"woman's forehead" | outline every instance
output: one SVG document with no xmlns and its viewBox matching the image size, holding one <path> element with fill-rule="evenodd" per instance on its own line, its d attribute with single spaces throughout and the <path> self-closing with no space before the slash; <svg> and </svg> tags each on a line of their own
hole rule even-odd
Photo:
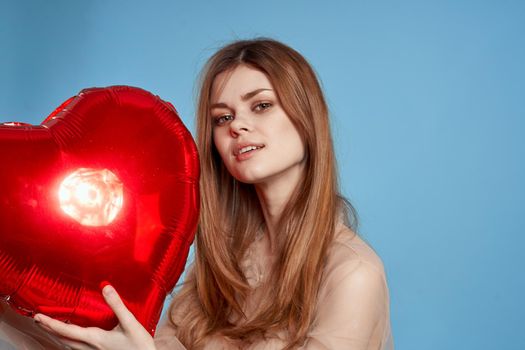
<svg viewBox="0 0 525 350">
<path fill-rule="evenodd" d="M 223 102 L 223 100 L 230 100 L 240 98 L 250 92 L 260 89 L 273 90 L 273 86 L 265 73 L 258 69 L 244 65 L 240 65 L 235 68 L 221 73 L 216 76 L 212 84 L 211 99 L 212 102 Z"/>
</svg>

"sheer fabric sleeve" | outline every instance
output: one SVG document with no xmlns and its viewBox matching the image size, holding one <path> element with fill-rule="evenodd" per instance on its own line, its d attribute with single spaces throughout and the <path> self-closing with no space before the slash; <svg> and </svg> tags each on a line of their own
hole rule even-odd
<svg viewBox="0 0 525 350">
<path fill-rule="evenodd" d="M 335 241 L 329 253 L 324 269 L 319 291 L 315 314 L 304 344 L 298 349 L 307 350 L 336 350 L 340 349 L 357 350 L 393 350 L 393 341 L 390 327 L 389 296 L 386 278 L 382 262 L 375 252 L 358 236 L 344 230 Z M 265 339 L 246 348 L 252 350 L 275 350 L 284 348 L 287 344 L 288 332 L 284 330 L 275 334 L 267 334 Z"/>
<path fill-rule="evenodd" d="M 389 316 L 389 301 L 387 285 L 383 271 L 373 264 L 363 260 L 347 262 L 335 269 L 326 283 L 320 296 L 316 318 L 303 349 L 342 349 L 365 350 L 393 350 L 393 345 L 390 331 Z"/>
<path fill-rule="evenodd" d="M 162 320 L 158 328 L 154 338 L 155 344 L 157 350 L 184 350 L 186 349 L 183 344 L 179 341 L 175 335 L 175 330 L 169 321 L 167 320 Z"/>
</svg>

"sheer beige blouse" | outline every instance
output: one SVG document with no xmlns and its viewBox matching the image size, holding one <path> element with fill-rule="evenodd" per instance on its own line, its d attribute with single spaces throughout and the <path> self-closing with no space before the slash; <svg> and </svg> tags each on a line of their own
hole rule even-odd
<svg viewBox="0 0 525 350">
<path fill-rule="evenodd" d="M 390 327 L 388 287 L 382 262 L 373 250 L 358 236 L 348 229 L 340 230 L 331 247 L 321 284 L 315 319 L 312 324 L 306 343 L 299 349 L 326 349 L 393 350 L 393 340 Z M 243 270 L 253 290 L 244 308 L 248 318 L 257 307 L 258 303 L 265 295 L 264 281 L 268 263 L 272 259 L 264 254 L 264 244 L 259 240 L 252 244 L 242 264 Z M 275 334 L 267 334 L 266 338 L 255 343 L 247 344 L 232 342 L 220 336 L 214 336 L 207 339 L 204 349 L 234 349 L 267 350 L 282 349 L 286 344 L 286 330 Z M 159 327 L 155 338 L 157 349 L 162 350 L 186 349 L 175 337 L 169 322 L 164 321 Z"/>
<path fill-rule="evenodd" d="M 317 305 L 316 316 L 313 322 L 306 342 L 300 349 L 312 349 L 393 350 L 389 313 L 389 294 L 382 262 L 372 249 L 357 235 L 345 228 L 339 232 L 331 247 L 321 283 Z M 53 338 L 36 326 L 30 318 L 19 316 L 8 308 L 0 304 L 0 349 L 21 349 L 26 350 L 55 349 L 60 348 Z M 264 244 L 263 240 L 257 240 L 250 247 L 242 263 L 243 270 L 253 290 L 244 307 L 247 317 L 254 313 L 260 300 L 265 297 L 264 283 L 271 257 L 265 254 Z M 286 330 L 275 334 L 267 334 L 266 338 L 252 344 L 234 343 L 219 336 L 208 337 L 204 349 L 231 349 L 268 350 L 282 349 L 286 343 Z M 169 323 L 164 321 L 158 328 L 155 338 L 156 347 L 160 350 L 176 350 L 185 348 L 177 339 Z"/>
</svg>

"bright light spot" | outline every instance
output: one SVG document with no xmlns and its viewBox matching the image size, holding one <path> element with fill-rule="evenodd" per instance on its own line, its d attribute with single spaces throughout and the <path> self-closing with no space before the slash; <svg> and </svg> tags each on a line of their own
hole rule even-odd
<svg viewBox="0 0 525 350">
<path fill-rule="evenodd" d="M 110 224 L 121 210 L 123 201 L 123 185 L 114 173 L 106 169 L 99 170 L 86 168 L 80 168 L 66 177 L 62 182 L 59 189 L 59 202 L 62 210 L 74 219 L 83 225 L 90 226 L 102 226 Z"/>
</svg>

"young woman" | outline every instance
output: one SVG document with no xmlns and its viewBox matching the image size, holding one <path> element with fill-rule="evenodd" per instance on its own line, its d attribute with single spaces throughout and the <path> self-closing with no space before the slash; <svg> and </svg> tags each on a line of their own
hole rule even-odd
<svg viewBox="0 0 525 350">
<path fill-rule="evenodd" d="M 257 39 L 235 42 L 224 47 L 212 56 L 203 72 L 197 114 L 197 141 L 201 162 L 201 218 L 195 246 L 195 260 L 179 293 L 175 296 L 167 320 L 159 327 L 154 341 L 127 310 L 111 287 L 104 288 L 104 295 L 120 321 L 120 326 L 111 331 L 67 325 L 42 315 L 34 316 L 43 328 L 62 337 L 64 344 L 76 349 L 385 349 L 393 349 L 390 330 L 388 289 L 381 261 L 371 248 L 355 233 L 353 208 L 339 196 L 335 161 L 326 104 L 314 71 L 298 52 L 275 40 Z"/>
</svg>

